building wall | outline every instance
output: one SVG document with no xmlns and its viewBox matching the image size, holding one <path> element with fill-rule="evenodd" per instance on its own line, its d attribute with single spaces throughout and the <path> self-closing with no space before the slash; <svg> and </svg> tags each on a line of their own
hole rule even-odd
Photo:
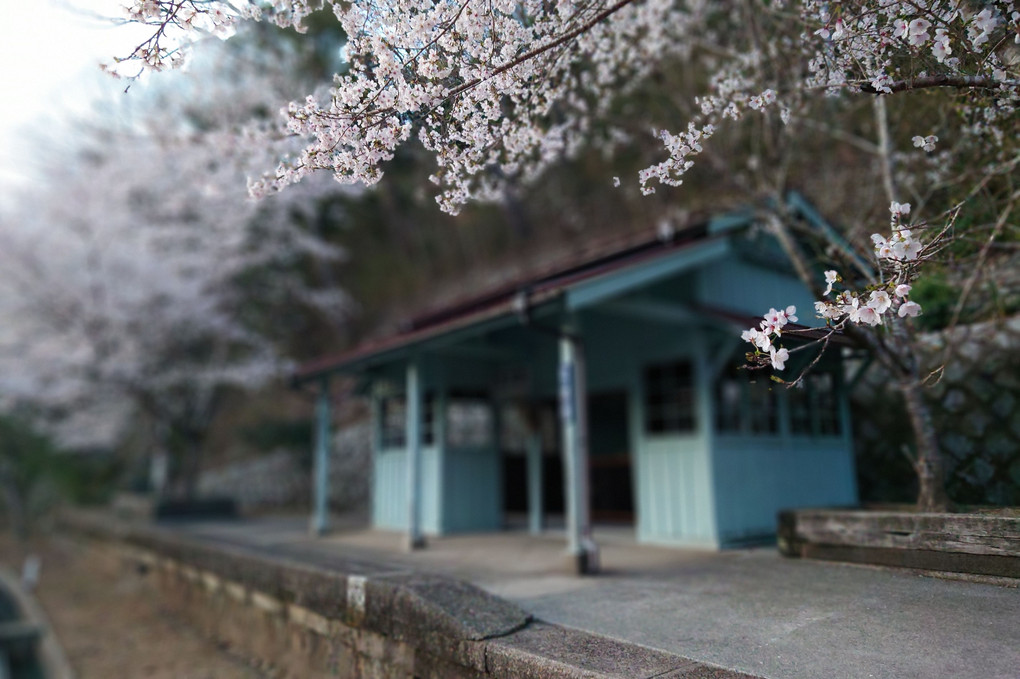
<svg viewBox="0 0 1020 679">
<path fill-rule="evenodd" d="M 407 485 L 407 453 L 405 448 L 388 448 L 375 451 L 372 500 L 373 516 L 373 525 L 378 528 L 393 530 L 406 530 L 408 524 Z M 441 449 L 436 446 L 422 447 L 422 495 L 421 516 L 423 531 L 432 534 L 440 533 L 440 491 Z"/>
<path fill-rule="evenodd" d="M 813 304 L 815 300 L 798 279 L 732 256 L 698 272 L 696 289 L 698 303 L 714 308 L 756 316 L 762 316 L 772 308 L 785 308 L 790 305 L 796 306 L 802 323 L 810 325 L 815 319 Z"/>
<path fill-rule="evenodd" d="M 449 533 L 499 530 L 503 524 L 502 479 L 501 459 L 495 446 L 478 448 L 451 448 L 446 454 L 443 478 L 444 483 L 442 532 Z"/>
<path fill-rule="evenodd" d="M 421 519 L 423 533 L 434 535 L 462 532 L 498 530 L 502 525 L 502 466 L 495 438 L 496 419 L 493 415 L 487 444 L 461 446 L 451 444 L 448 434 L 449 421 L 450 391 L 484 390 L 493 373 L 490 365 L 475 366 L 472 373 L 470 362 L 433 360 L 423 373 L 422 390 L 435 395 L 434 445 L 422 446 L 421 490 Z M 372 505 L 374 526 L 381 529 L 406 530 L 408 526 L 407 447 L 382 447 L 381 437 L 377 435 L 375 441 Z M 373 408 L 373 420 L 378 429 L 379 409 Z"/>
<path fill-rule="evenodd" d="M 756 437 L 724 435 L 716 435 L 714 474 L 719 540 L 724 545 L 775 535 L 778 512 L 782 509 L 852 505 L 857 502 L 853 454 L 843 437 Z"/>
<path fill-rule="evenodd" d="M 775 531 L 776 512 L 782 508 L 853 503 L 857 498 L 848 437 L 815 440 L 805 437 L 758 437 L 720 436 L 715 429 L 713 406 L 715 374 L 724 355 L 739 347 L 738 331 L 709 330 L 708 319 L 699 319 L 699 306 L 759 315 L 771 308 L 794 304 L 805 318 L 813 314 L 810 296 L 797 280 L 731 255 L 700 270 L 646 287 L 633 294 L 603 300 L 573 318 L 584 339 L 588 393 L 625 392 L 628 427 L 637 533 L 639 541 L 713 548 Z M 502 524 L 502 465 L 495 436 L 490 446 L 452 448 L 441 435 L 439 446 L 425 450 L 423 468 L 423 520 L 427 533 L 499 529 Z M 534 399 L 556 396 L 556 338 L 516 326 L 464 346 L 462 357 L 452 345 L 443 359 L 433 359 L 424 387 L 445 394 L 460 390 L 499 391 L 500 372 L 507 372 L 513 361 L 498 358 L 499 350 L 522 356 L 519 365 L 531 369 L 530 391 Z M 647 366 L 688 359 L 695 370 L 695 428 L 691 432 L 653 433 L 646 427 L 645 378 Z M 376 454 L 375 505 L 376 526 L 398 529 L 406 527 L 406 451 L 384 449 Z M 546 319 L 545 327 L 555 327 L 557 319 Z M 476 358 L 492 350 L 489 360 Z"/>
<path fill-rule="evenodd" d="M 627 395 L 636 531 L 639 542 L 710 547 L 717 545 L 715 525 L 711 463 L 706 429 L 701 425 L 700 404 L 695 406 L 699 424 L 694 432 L 673 434 L 653 434 L 646 431 L 644 371 L 648 366 L 687 358 L 698 369 L 702 332 L 696 327 L 656 322 L 607 313 L 592 313 L 583 318 L 589 373 L 589 392 L 624 387 Z"/>
</svg>

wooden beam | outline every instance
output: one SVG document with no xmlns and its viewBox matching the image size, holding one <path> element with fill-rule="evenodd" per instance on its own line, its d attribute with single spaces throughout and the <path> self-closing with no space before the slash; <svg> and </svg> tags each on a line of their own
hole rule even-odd
<svg viewBox="0 0 1020 679">
<path fill-rule="evenodd" d="M 442 356 L 448 356 L 457 358 L 496 361 L 506 361 L 520 358 L 520 354 L 506 348 L 473 344 L 457 344 L 438 347 L 430 353 Z"/>
<path fill-rule="evenodd" d="M 682 325 L 701 324 L 710 322 L 705 317 L 698 314 L 685 304 L 647 298 L 632 298 L 609 301 L 599 306 L 599 311 L 660 323 Z"/>
</svg>

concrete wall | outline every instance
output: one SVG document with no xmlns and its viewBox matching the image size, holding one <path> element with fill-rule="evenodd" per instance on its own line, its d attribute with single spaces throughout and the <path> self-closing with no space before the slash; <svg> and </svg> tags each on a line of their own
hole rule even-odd
<svg viewBox="0 0 1020 679">
<path fill-rule="evenodd" d="M 62 527 L 89 541 L 93 548 L 117 550 L 134 573 L 150 580 L 162 606 L 171 614 L 277 677 L 363 679 L 607 679 L 667 677 L 674 679 L 755 679 L 748 675 L 705 665 L 677 655 L 535 621 L 518 607 L 464 582 L 360 559 L 348 565 L 338 556 L 330 569 L 275 559 L 267 553 L 255 553 L 187 539 L 143 526 L 118 523 L 109 516 L 78 511 L 62 518 Z"/>
</svg>

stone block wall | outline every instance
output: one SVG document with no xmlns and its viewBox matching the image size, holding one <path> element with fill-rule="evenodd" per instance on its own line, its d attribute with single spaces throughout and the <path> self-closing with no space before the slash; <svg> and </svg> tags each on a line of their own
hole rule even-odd
<svg viewBox="0 0 1020 679">
<path fill-rule="evenodd" d="M 947 489 L 952 502 L 971 505 L 1020 505 L 1020 315 L 1011 319 L 962 327 L 951 333 L 925 335 L 922 347 L 933 378 L 928 394 L 947 471 Z M 852 395 L 862 500 L 911 502 L 916 496 L 916 481 L 904 448 L 911 443 L 911 432 L 899 394 L 889 386 L 886 374 L 876 365 L 870 369 Z"/>
<path fill-rule="evenodd" d="M 237 502 L 242 511 L 286 507 L 304 507 L 310 503 L 311 482 L 310 451 L 293 451 L 281 449 L 267 455 L 202 472 L 199 483 L 199 493 L 205 496 L 229 496 Z M 360 422 L 341 429 L 333 437 L 330 454 L 330 476 L 331 506 L 336 511 L 365 509 L 368 503 L 371 468 L 371 428 L 369 422 Z"/>
<path fill-rule="evenodd" d="M 227 466 L 202 472 L 199 482 L 199 493 L 204 496 L 225 496 L 233 498 L 241 509 L 246 511 L 259 508 L 292 506 L 307 503 L 310 479 L 308 473 L 302 470 L 295 454 L 287 450 L 281 449 L 264 456 L 231 464 Z"/>
</svg>

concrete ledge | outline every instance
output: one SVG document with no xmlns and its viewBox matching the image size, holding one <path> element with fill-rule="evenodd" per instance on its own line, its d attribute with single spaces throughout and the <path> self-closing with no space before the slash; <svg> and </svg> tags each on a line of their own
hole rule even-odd
<svg viewBox="0 0 1020 679">
<path fill-rule="evenodd" d="M 63 527 L 119 550 L 139 571 L 152 575 L 166 608 L 241 654 L 281 670 L 289 676 L 400 677 L 419 679 L 604 679 L 615 678 L 754 679 L 749 675 L 704 664 L 681 656 L 609 638 L 535 621 L 517 606 L 458 579 L 401 571 L 386 563 L 352 562 L 357 568 L 323 568 L 237 548 L 186 539 L 158 527 L 120 524 L 108 516 L 81 513 L 62 518 Z"/>
<path fill-rule="evenodd" d="M 871 564 L 939 572 L 1010 578 L 1020 578 L 1020 517 L 1014 516 L 851 510 L 794 510 L 781 513 L 779 517 L 778 544 L 781 553 L 788 556 Z"/>
<path fill-rule="evenodd" d="M 506 679 L 598 679 L 611 677 L 688 679 L 717 677 L 721 679 L 751 678 L 751 675 L 709 666 L 680 656 L 609 638 L 544 623 L 537 622 L 507 637 L 491 641 L 487 649 L 487 671 L 491 676 Z"/>
<path fill-rule="evenodd" d="M 75 675 L 66 657 L 44 612 L 33 596 L 22 588 L 20 580 L 14 573 L 4 568 L 0 568 L 0 588 L 10 596 L 24 618 L 24 623 L 39 632 L 40 636 L 37 651 L 45 676 L 51 679 L 74 679 Z"/>
</svg>

